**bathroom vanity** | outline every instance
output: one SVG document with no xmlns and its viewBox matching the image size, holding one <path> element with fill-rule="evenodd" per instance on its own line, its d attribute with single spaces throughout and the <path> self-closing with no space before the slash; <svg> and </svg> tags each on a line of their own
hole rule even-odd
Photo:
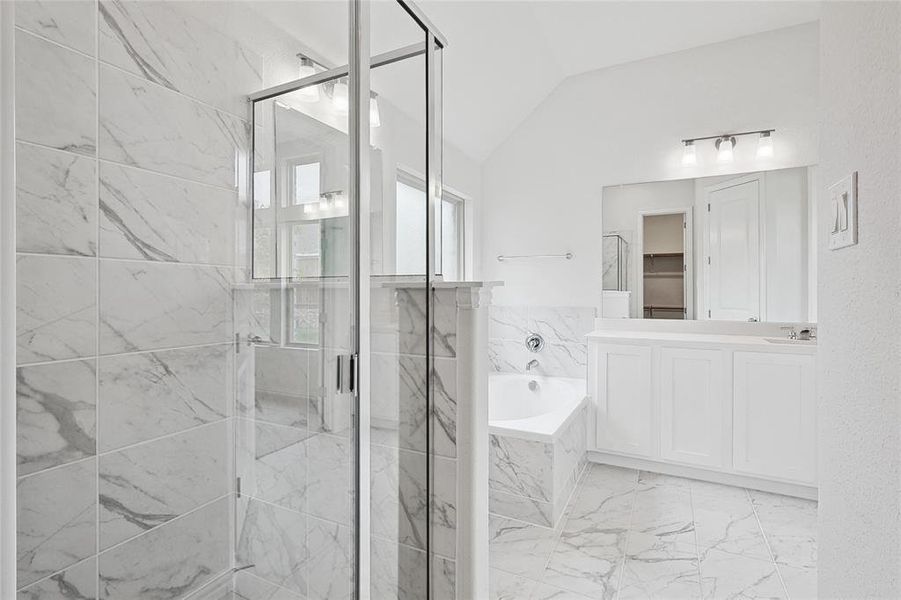
<svg viewBox="0 0 901 600">
<path fill-rule="evenodd" d="M 596 411 L 596 461 L 661 471 L 805 496 L 816 494 L 816 450 L 815 341 L 792 340 L 788 338 L 677 332 L 602 330 L 589 334 L 589 387 Z"/>
</svg>

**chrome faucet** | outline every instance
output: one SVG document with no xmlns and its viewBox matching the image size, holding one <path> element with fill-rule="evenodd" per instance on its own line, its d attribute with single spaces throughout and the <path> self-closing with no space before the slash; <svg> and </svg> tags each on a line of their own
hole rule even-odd
<svg viewBox="0 0 901 600">
<path fill-rule="evenodd" d="M 526 368 L 526 372 L 530 372 L 533 368 L 537 368 L 539 365 L 539 361 L 536 359 L 532 359 L 527 363 Z"/>
<path fill-rule="evenodd" d="M 785 326 L 780 328 L 782 331 L 787 331 L 787 335 L 788 339 L 794 340 L 798 338 L 798 334 L 794 326 Z"/>
</svg>

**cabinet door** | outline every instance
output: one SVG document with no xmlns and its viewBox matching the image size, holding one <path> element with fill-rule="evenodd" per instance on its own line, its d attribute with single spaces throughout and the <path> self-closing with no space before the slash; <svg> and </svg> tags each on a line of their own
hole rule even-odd
<svg viewBox="0 0 901 600">
<path fill-rule="evenodd" d="M 813 356 L 746 352 L 735 352 L 733 377 L 734 415 L 733 464 L 736 471 L 808 483 L 816 483 L 816 409 L 814 360 Z"/>
<path fill-rule="evenodd" d="M 724 363 L 722 351 L 678 348 L 662 348 L 660 354 L 659 396 L 660 400 L 661 444 L 661 458 L 702 466 L 721 467 L 724 463 L 723 431 L 724 407 L 727 400 L 727 391 L 723 385 Z"/>
<path fill-rule="evenodd" d="M 595 347 L 597 366 L 598 429 L 597 433 L 599 449 L 650 457 L 652 451 L 652 425 L 651 348 L 646 346 L 636 346 L 613 344 L 600 344 Z"/>
</svg>

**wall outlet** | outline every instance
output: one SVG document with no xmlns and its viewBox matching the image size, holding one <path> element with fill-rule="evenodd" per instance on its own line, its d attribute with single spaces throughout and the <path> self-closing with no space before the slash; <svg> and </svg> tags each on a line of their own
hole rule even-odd
<svg viewBox="0 0 901 600">
<path fill-rule="evenodd" d="M 853 172 L 848 176 L 837 182 L 828 188 L 830 200 L 830 217 L 829 250 L 835 250 L 854 245 L 858 243 L 857 218 L 857 172 Z"/>
</svg>

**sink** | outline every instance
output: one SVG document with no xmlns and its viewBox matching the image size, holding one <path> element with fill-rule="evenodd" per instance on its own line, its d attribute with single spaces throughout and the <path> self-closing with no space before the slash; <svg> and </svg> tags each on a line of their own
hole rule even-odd
<svg viewBox="0 0 901 600">
<path fill-rule="evenodd" d="M 785 338 L 764 338 L 766 342 L 777 344 L 802 345 L 816 345 L 816 339 L 810 340 L 795 339 Z"/>
</svg>

